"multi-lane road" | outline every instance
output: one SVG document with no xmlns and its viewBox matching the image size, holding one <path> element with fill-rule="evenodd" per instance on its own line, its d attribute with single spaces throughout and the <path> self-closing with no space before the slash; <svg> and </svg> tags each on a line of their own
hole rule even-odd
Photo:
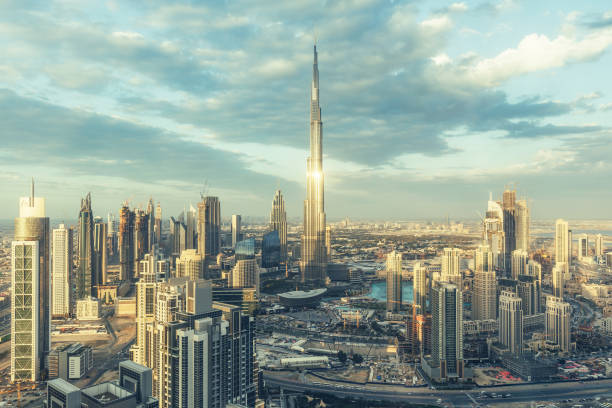
<svg viewBox="0 0 612 408">
<path fill-rule="evenodd" d="M 503 387 L 483 387 L 472 390 L 431 390 L 427 388 L 398 388 L 396 392 L 388 387 L 374 387 L 336 383 L 322 384 L 308 383 L 290 379 L 269 373 L 265 373 L 264 378 L 267 385 L 280 387 L 284 389 L 303 392 L 308 391 L 322 393 L 332 393 L 337 396 L 359 398 L 370 400 L 383 400 L 401 402 L 406 402 L 453 407 L 471 407 L 493 405 L 501 406 L 516 402 L 576 400 L 604 395 L 612 395 L 612 379 L 577 383 L 528 384 Z M 506 396 L 503 398 L 481 398 L 481 391 Z"/>
</svg>

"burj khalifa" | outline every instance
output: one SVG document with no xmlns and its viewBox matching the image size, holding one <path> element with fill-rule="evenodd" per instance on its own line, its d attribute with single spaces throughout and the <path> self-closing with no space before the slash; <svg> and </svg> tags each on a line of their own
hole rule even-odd
<svg viewBox="0 0 612 408">
<path fill-rule="evenodd" d="M 325 282 L 327 269 L 327 255 L 325 235 L 326 229 L 326 217 L 324 207 L 324 176 L 322 162 L 322 142 L 323 136 L 321 116 L 321 109 L 319 103 L 319 76 L 316 44 L 314 50 L 313 76 L 311 90 L 310 117 L 310 156 L 307 160 L 307 194 L 304 204 L 304 232 L 302 238 L 302 248 L 300 268 L 302 282 L 308 282 L 316 284 L 321 284 Z"/>
</svg>

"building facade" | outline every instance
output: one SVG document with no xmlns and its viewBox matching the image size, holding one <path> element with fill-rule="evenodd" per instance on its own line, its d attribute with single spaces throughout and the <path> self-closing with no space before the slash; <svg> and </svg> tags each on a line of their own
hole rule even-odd
<svg viewBox="0 0 612 408">
<path fill-rule="evenodd" d="M 68 228 L 63 224 L 60 224 L 58 228 L 53 230 L 52 247 L 52 300 L 51 305 L 53 318 L 69 317 L 72 312 L 73 303 L 71 285 L 73 247 L 72 230 Z"/>
</svg>

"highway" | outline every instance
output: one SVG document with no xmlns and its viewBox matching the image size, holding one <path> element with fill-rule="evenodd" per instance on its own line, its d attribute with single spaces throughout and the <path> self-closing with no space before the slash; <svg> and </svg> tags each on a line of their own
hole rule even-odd
<svg viewBox="0 0 612 408">
<path fill-rule="evenodd" d="M 322 393 L 332 393 L 336 396 L 380 400 L 417 403 L 451 407 L 502 406 L 511 402 L 555 401 L 573 399 L 591 398 L 604 394 L 612 394 L 612 379 L 579 383 L 528 384 L 504 387 L 482 387 L 471 390 L 431 390 L 427 388 L 400 388 L 396 391 L 392 391 L 387 388 L 377 390 L 371 386 L 366 389 L 362 385 L 337 383 L 331 384 L 320 384 L 304 383 L 264 373 L 264 378 L 267 385 L 281 387 L 286 390 L 307 391 Z M 508 398 L 480 398 L 481 391 L 505 395 L 510 394 Z"/>
</svg>

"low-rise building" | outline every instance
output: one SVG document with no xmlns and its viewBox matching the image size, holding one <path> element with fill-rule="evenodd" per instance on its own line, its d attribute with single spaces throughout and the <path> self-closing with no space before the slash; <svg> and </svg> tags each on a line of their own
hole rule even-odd
<svg viewBox="0 0 612 408">
<path fill-rule="evenodd" d="M 99 299 L 89 296 L 89 297 L 77 300 L 76 304 L 77 308 L 77 319 L 82 321 L 85 320 L 98 320 L 100 317 L 100 303 Z"/>
</svg>

